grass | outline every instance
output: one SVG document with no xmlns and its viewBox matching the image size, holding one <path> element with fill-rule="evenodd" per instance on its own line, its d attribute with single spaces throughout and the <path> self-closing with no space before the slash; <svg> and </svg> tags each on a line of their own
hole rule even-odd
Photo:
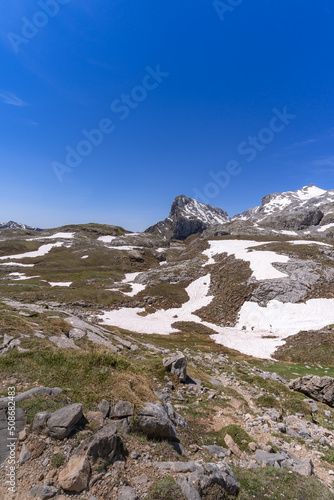
<svg viewBox="0 0 334 500">
<path fill-rule="evenodd" d="M 277 469 L 270 467 L 247 470 L 243 469 L 238 469 L 234 467 L 233 471 L 240 484 L 240 491 L 238 496 L 238 500 L 276 500 L 280 499 L 293 500 L 333 500 L 334 496 L 327 486 L 322 484 L 314 477 L 304 477 L 294 473 L 290 473 L 285 469 Z"/>
<path fill-rule="evenodd" d="M 231 436 L 234 441 L 242 451 L 249 451 L 248 447 L 248 443 L 254 440 L 249 436 L 247 432 L 237 425 L 232 424 L 222 428 L 218 431 L 209 431 L 206 436 L 210 442 L 208 444 L 215 444 L 224 448 L 228 448 L 226 444 L 224 439 L 227 434 Z"/>
<path fill-rule="evenodd" d="M 156 481 L 150 494 L 149 499 L 152 500 L 185 500 L 181 490 L 177 484 L 172 476 L 167 476 L 162 479 Z"/>
<path fill-rule="evenodd" d="M 334 464 L 334 450 L 331 446 L 328 450 L 323 450 L 324 457 L 323 455 L 321 458 L 321 459 L 331 464 Z"/>
<path fill-rule="evenodd" d="M 62 466 L 65 460 L 65 457 L 61 454 L 57 453 L 52 457 L 51 461 L 51 465 L 54 467 L 58 468 Z"/>
<path fill-rule="evenodd" d="M 300 366 L 299 368 L 302 372 L 307 370 L 307 373 L 302 373 L 302 375 L 312 373 L 322 376 L 327 374 L 334 377 L 334 324 L 318 331 L 303 331 L 294 336 L 288 337 L 285 344 L 277 349 L 274 355 L 274 358 L 282 362 L 305 363 L 309 366 L 313 364 L 317 366 L 310 369 Z M 328 372 L 324 372 L 318 365 L 331 368 Z"/>
<path fill-rule="evenodd" d="M 64 389 L 69 388 L 66 393 L 72 402 L 82 403 L 87 410 L 93 409 L 103 399 L 113 400 L 124 399 L 139 406 L 144 401 L 151 401 L 156 399 L 152 391 L 152 380 L 150 372 L 146 367 L 136 367 L 121 357 L 92 346 L 91 351 L 71 351 L 50 347 L 46 348 L 42 346 L 39 350 L 20 353 L 15 350 L 0 358 L 0 376 L 15 376 L 19 382 L 32 383 L 49 387 L 60 387 Z"/>
<path fill-rule="evenodd" d="M 70 403 L 65 393 L 61 393 L 57 395 L 52 397 L 39 394 L 33 397 L 18 404 L 18 406 L 26 412 L 27 424 L 31 424 L 35 416 L 38 412 L 47 411 L 53 412 Z"/>
</svg>

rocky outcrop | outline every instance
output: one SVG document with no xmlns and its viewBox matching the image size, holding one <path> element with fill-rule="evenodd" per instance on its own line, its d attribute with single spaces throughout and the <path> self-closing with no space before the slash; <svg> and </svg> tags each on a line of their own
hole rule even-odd
<svg viewBox="0 0 334 500">
<path fill-rule="evenodd" d="M 210 463 L 200 463 L 192 462 L 166 462 L 156 463 L 156 467 L 162 470 L 177 474 L 176 481 L 180 487 L 184 496 L 190 500 L 200 500 L 204 491 L 211 486 L 215 484 L 220 485 L 228 494 L 236 495 L 239 490 L 239 484 L 229 466 L 224 461 L 218 464 Z"/>
<path fill-rule="evenodd" d="M 121 429 L 127 433 L 131 431 L 132 427 L 133 407 L 129 402 L 125 401 L 118 401 L 115 405 L 110 408 L 109 417 L 113 422 L 115 426 Z"/>
<path fill-rule="evenodd" d="M 187 361 L 185 357 L 182 353 L 177 354 L 177 355 L 163 359 L 163 364 L 166 371 L 170 372 L 178 377 L 181 382 L 185 382 L 187 377 L 186 369 L 187 367 Z"/>
<path fill-rule="evenodd" d="M 48 435 L 57 439 L 63 439 L 68 436 L 74 429 L 83 416 L 82 411 L 82 404 L 74 404 L 62 408 L 52 413 L 48 412 L 41 412 L 36 414 L 33 423 L 33 429 L 37 432 L 43 432 Z"/>
<path fill-rule="evenodd" d="M 177 441 L 179 440 L 175 426 L 169 416 L 165 405 L 158 403 L 147 403 L 144 407 L 139 409 L 137 413 L 136 426 L 139 431 L 152 438 L 159 438 L 166 439 L 170 441 Z"/>
<path fill-rule="evenodd" d="M 326 404 L 334 408 L 334 379 L 328 376 L 322 377 L 317 376 L 313 375 L 306 375 L 308 376 L 301 377 L 294 380 L 289 384 L 289 388 L 295 391 L 301 392 L 305 394 L 315 400 Z"/>
<path fill-rule="evenodd" d="M 117 452 L 118 452 L 121 441 L 118 435 L 116 425 L 110 424 L 101 429 L 91 436 L 82 442 L 79 446 L 75 451 L 75 455 L 84 455 L 91 458 L 95 462 L 98 458 L 102 458 L 109 462 L 113 459 Z"/>
</svg>

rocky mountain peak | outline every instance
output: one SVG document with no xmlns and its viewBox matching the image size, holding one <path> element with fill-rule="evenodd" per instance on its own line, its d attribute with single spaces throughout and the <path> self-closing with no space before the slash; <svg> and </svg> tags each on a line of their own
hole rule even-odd
<svg viewBox="0 0 334 500">
<path fill-rule="evenodd" d="M 145 231 L 162 236 L 168 239 L 175 239 L 184 240 L 189 236 L 203 231 L 212 225 L 223 224 L 230 221 L 228 214 L 223 210 L 219 208 L 214 208 L 207 204 L 201 203 L 194 199 L 189 198 L 182 194 L 175 198 L 171 206 L 169 217 L 149 228 Z"/>
<path fill-rule="evenodd" d="M 31 230 L 40 231 L 40 229 L 31 227 L 27 225 L 13 221 L 9 221 L 6 223 L 0 223 L 0 229 L 14 229 Z"/>
</svg>

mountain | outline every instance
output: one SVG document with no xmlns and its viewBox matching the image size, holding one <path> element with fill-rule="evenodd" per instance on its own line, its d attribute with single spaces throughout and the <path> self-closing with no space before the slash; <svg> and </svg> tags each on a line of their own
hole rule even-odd
<svg viewBox="0 0 334 500">
<path fill-rule="evenodd" d="M 6 223 L 0 223 L 0 229 L 18 229 L 27 230 L 40 231 L 42 230 L 38 228 L 34 228 L 24 224 L 13 221 L 9 221 Z"/>
<path fill-rule="evenodd" d="M 145 232 L 155 234 L 166 239 L 171 239 L 184 240 L 190 235 L 202 232 L 209 227 L 218 224 L 223 224 L 230 221 L 230 218 L 226 212 L 220 208 L 214 208 L 207 204 L 203 204 L 194 199 L 186 197 L 185 195 L 179 195 L 174 200 L 171 206 L 169 217 L 148 228 Z"/>
<path fill-rule="evenodd" d="M 261 205 L 247 210 L 244 212 L 233 217 L 232 220 L 241 220 L 248 221 L 276 229 L 286 229 L 301 230 L 313 226 L 324 226 L 334 222 L 334 190 L 325 190 L 311 184 L 298 190 L 269 194 L 263 197 Z"/>
</svg>

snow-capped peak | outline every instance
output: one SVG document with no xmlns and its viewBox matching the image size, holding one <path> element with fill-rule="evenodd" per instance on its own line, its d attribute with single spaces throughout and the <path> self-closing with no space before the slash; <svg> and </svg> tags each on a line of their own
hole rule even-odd
<svg viewBox="0 0 334 500">
<path fill-rule="evenodd" d="M 209 205 L 206 205 L 192 198 L 188 198 L 184 195 L 180 195 L 174 199 L 171 207 L 171 211 L 169 216 L 171 219 L 178 218 L 182 217 L 186 219 L 196 219 L 201 221 L 205 224 L 209 225 L 218 224 L 222 224 L 228 222 L 230 219 L 227 213 L 223 210 L 219 208 L 214 208 Z"/>
</svg>

